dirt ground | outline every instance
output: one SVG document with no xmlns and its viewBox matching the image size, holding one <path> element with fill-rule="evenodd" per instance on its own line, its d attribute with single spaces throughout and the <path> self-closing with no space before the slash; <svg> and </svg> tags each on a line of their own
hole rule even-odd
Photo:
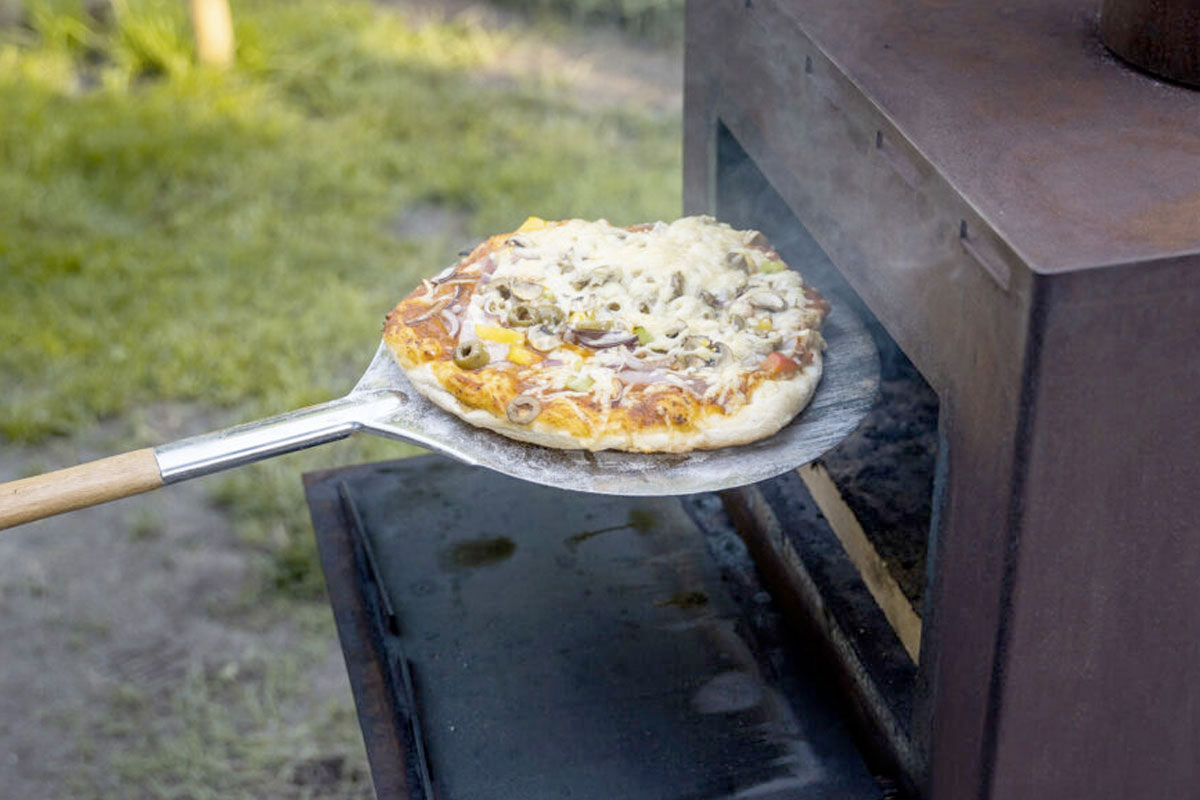
<svg viewBox="0 0 1200 800">
<path fill-rule="evenodd" d="M 237 797 L 373 797 L 333 619 L 325 602 L 288 601 L 263 593 L 260 554 L 236 537 L 226 516 L 212 501 L 213 477 L 3 532 L 0 545 L 0 800 L 108 797 L 232 798 Z M 517 48 L 504 71 L 480 79 L 506 81 L 531 75 L 588 103 L 632 106 L 651 113 L 679 115 L 682 73 L 679 53 L 632 43 L 613 32 L 593 30 Z M 233 422 L 195 407 L 141 409 L 73 437 L 34 447 L 0 446 L 0 480 L 9 480 L 137 446 L 151 445 Z M 468 3 L 413 1 L 392 4 L 414 14 L 465 14 L 486 25 L 517 25 L 519 17 Z"/>
</svg>

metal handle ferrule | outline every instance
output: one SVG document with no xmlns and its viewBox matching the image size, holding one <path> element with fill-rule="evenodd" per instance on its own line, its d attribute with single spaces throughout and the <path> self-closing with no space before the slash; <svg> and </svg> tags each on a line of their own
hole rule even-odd
<svg viewBox="0 0 1200 800">
<path fill-rule="evenodd" d="M 380 390 L 365 397 L 358 393 L 329 402 L 219 431 L 204 434 L 163 445 L 154 449 L 164 483 L 172 483 L 251 463 L 274 456 L 345 438 L 364 426 L 364 422 L 381 418 L 400 408 L 404 401 L 403 394 Z"/>
</svg>

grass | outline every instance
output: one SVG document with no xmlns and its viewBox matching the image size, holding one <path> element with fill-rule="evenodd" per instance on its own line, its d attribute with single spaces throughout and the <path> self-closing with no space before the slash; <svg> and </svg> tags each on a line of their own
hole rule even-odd
<svg viewBox="0 0 1200 800">
<path fill-rule="evenodd" d="M 468 240 L 519 224 L 526 215 L 607 217 L 619 224 L 676 215 L 679 208 L 679 121 L 619 111 L 592 111 L 543 85 L 503 86 L 479 76 L 503 59 L 515 36 L 459 20 L 413 25 L 392 10 L 353 0 L 244 0 L 234 4 L 238 53 L 235 68 L 220 73 L 194 64 L 183 4 L 169 0 L 115 0 L 107 23 L 86 16 L 80 0 L 28 1 L 26 27 L 0 31 L 0 369 L 0 442 L 27 443 L 85 434 L 98 422 L 158 403 L 189 403 L 231 419 L 248 419 L 328 399 L 346 391 L 373 351 L 384 313 L 423 276 L 442 268 L 463 244 L 438 231 L 396 232 L 406 209 L 436 207 L 464 220 Z M 248 540 L 274 553 L 274 584 L 306 593 L 320 590 L 296 470 L 412 450 L 353 443 L 333 456 L 306 455 L 232 474 L 217 493 Z"/>
</svg>

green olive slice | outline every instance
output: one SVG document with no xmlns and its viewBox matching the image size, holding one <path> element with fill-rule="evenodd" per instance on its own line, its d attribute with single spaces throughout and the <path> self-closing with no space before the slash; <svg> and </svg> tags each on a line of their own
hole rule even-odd
<svg viewBox="0 0 1200 800">
<path fill-rule="evenodd" d="M 539 400 L 529 395 L 518 395 L 509 402 L 506 411 L 508 419 L 512 422 L 519 424 L 529 424 L 541 413 L 542 406 Z"/>
<path fill-rule="evenodd" d="M 538 321 L 545 326 L 553 328 L 562 324 L 565 320 L 565 315 L 560 307 L 553 305 L 542 305 L 537 308 Z"/>
<path fill-rule="evenodd" d="M 454 350 L 454 360 L 456 365 L 463 369 L 470 370 L 478 369 L 488 364 L 490 359 L 488 351 L 481 341 L 476 340 L 460 343 Z"/>
<path fill-rule="evenodd" d="M 528 326 L 534 324 L 538 321 L 538 314 L 534 307 L 528 304 L 522 303 L 513 306 L 510 310 L 507 317 L 507 323 L 512 326 Z"/>
</svg>

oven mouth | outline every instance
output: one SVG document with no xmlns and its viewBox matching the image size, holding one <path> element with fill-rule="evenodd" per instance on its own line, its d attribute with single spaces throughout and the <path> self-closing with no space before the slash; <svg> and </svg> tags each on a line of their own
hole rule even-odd
<svg viewBox="0 0 1200 800">
<path fill-rule="evenodd" d="M 884 740 L 866 748 L 885 753 L 884 760 L 909 761 L 907 772 L 920 760 L 923 710 L 918 686 L 922 628 L 930 615 L 939 498 L 946 473 L 947 452 L 937 393 L 891 336 L 726 125 L 717 120 L 712 213 L 735 227 L 760 229 L 789 264 L 834 304 L 846 304 L 864 321 L 880 354 L 881 372 L 880 396 L 860 427 L 820 459 L 781 479 L 726 496 L 726 503 L 764 571 L 789 572 L 786 583 L 804 585 L 799 592 L 800 637 L 822 639 L 835 670 L 858 676 L 846 678 L 850 695 L 867 706 L 864 738 Z"/>
</svg>

